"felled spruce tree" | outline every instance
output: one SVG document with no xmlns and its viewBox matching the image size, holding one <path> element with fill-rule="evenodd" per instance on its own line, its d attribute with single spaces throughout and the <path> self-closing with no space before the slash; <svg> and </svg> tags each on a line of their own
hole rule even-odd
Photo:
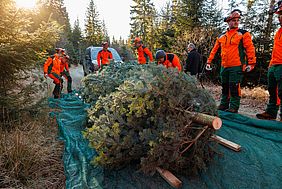
<svg viewBox="0 0 282 189">
<path fill-rule="evenodd" d="M 126 165 L 134 160 L 140 161 L 141 169 L 145 172 L 149 172 L 154 171 L 156 166 L 171 170 L 180 171 L 189 174 L 201 169 L 205 168 L 206 164 L 211 158 L 212 152 L 207 141 L 214 130 L 208 128 L 198 139 L 196 138 L 203 129 L 203 125 L 193 123 L 191 116 L 182 110 L 206 113 L 212 115 L 216 115 L 216 109 L 215 102 L 208 92 L 199 87 L 194 79 L 186 74 L 172 69 L 168 69 L 162 66 L 150 65 L 120 64 L 122 65 L 111 66 L 96 75 L 93 74 L 88 76 L 84 79 L 84 95 L 86 102 L 93 104 L 89 111 L 89 119 L 92 126 L 84 132 L 84 136 L 90 141 L 90 145 L 97 150 L 99 155 L 93 160 L 94 163 L 110 168 L 120 167 Z"/>
</svg>

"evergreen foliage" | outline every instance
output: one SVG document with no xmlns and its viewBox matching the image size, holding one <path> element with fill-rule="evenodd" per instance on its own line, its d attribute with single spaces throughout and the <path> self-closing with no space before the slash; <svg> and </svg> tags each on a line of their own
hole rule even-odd
<svg viewBox="0 0 282 189">
<path fill-rule="evenodd" d="M 203 126 L 192 123 L 190 114 L 184 113 L 176 109 L 207 113 L 215 116 L 217 111 L 215 102 L 208 92 L 197 86 L 196 81 L 191 77 L 174 69 L 168 69 L 162 66 L 152 65 L 129 64 L 112 65 L 96 75 L 92 74 L 84 78 L 84 97 L 87 102 L 93 104 L 88 112 L 92 127 L 87 129 L 83 135 L 90 141 L 90 145 L 97 150 L 99 155 L 93 160 L 94 163 L 110 168 L 118 168 L 136 160 L 141 162 L 141 169 L 146 172 L 153 172 L 156 166 L 160 166 L 169 170 L 182 171 L 187 174 L 192 174 L 205 167 L 207 162 L 211 159 L 212 152 L 208 144 L 209 137 L 213 133 L 213 129 L 208 129 L 199 139 L 195 139 L 198 134 L 202 131 Z"/>
<path fill-rule="evenodd" d="M 0 82 L 0 98 L 1 110 L 0 122 L 4 122 L 7 117 L 9 117 L 10 112 L 18 110 L 30 105 L 32 101 L 32 95 L 38 91 L 40 86 L 36 85 L 36 81 L 38 76 L 34 76 L 33 72 L 36 70 L 36 63 L 44 58 L 44 50 L 50 49 L 59 38 L 58 34 L 60 30 L 58 26 L 55 22 L 42 22 L 37 29 L 33 27 L 29 12 L 16 8 L 14 2 L 11 0 L 3 0 L 0 6 Z"/>
<path fill-rule="evenodd" d="M 79 20 L 78 19 L 74 22 L 74 26 L 72 32 L 71 41 L 73 48 L 74 52 L 73 53 L 73 62 L 76 64 L 82 64 L 83 59 L 82 55 L 83 47 L 83 38 L 81 29 L 79 24 Z"/>
<path fill-rule="evenodd" d="M 103 34 L 103 30 L 101 21 L 99 17 L 99 13 L 98 12 L 95 4 L 93 0 L 90 0 L 89 6 L 88 6 L 86 14 L 85 27 L 85 41 L 88 47 L 92 45 L 95 46 L 100 46 L 104 38 Z"/>
<path fill-rule="evenodd" d="M 141 38 L 146 44 L 150 49 L 154 48 L 155 40 L 155 35 L 156 11 L 154 5 L 151 0 L 133 0 L 134 4 L 131 7 L 130 13 L 131 17 L 131 21 L 130 26 L 131 24 L 131 29 L 130 33 L 132 38 L 137 36 Z"/>
</svg>

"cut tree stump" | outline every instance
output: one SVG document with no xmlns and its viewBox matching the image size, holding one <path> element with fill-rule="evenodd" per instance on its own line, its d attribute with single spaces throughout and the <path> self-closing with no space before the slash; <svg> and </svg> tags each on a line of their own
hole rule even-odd
<svg viewBox="0 0 282 189">
<path fill-rule="evenodd" d="M 211 128 L 216 129 L 214 130 L 218 130 L 220 129 L 222 125 L 222 121 L 219 117 L 213 116 L 210 115 L 197 112 L 192 112 L 187 110 L 183 110 L 178 108 L 174 108 L 179 111 L 184 112 L 191 115 L 191 118 L 193 122 L 198 123 L 202 125 L 207 125 Z"/>
<path fill-rule="evenodd" d="M 172 187 L 176 188 L 180 188 L 182 185 L 182 184 L 181 180 L 180 180 L 169 171 L 161 168 L 160 167 L 156 167 L 156 169 L 159 173 Z"/>
<path fill-rule="evenodd" d="M 237 152 L 241 151 L 241 146 L 235 143 L 221 137 L 217 135 L 212 135 L 211 138 L 212 139 L 222 145 Z"/>
<path fill-rule="evenodd" d="M 222 124 L 222 120 L 218 117 L 205 114 L 201 113 L 193 112 L 189 113 L 193 115 L 192 120 L 193 122 L 198 123 L 203 125 L 207 125 L 212 128 L 216 130 L 219 130 L 221 128 Z"/>
</svg>

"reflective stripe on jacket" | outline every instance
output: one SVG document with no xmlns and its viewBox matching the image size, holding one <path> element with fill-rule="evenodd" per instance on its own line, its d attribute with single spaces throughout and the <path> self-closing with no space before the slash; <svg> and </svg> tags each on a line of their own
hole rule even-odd
<svg viewBox="0 0 282 189">
<path fill-rule="evenodd" d="M 166 56 L 164 62 L 162 63 L 164 66 L 168 68 L 173 67 L 177 68 L 180 72 L 182 69 L 180 62 L 180 60 L 177 55 L 176 55 L 172 53 L 166 53 Z M 158 64 L 162 64 L 161 63 L 158 62 Z"/>
<path fill-rule="evenodd" d="M 207 62 L 211 63 L 214 58 L 215 55 L 220 48 L 221 52 L 221 66 L 225 68 L 229 67 L 240 66 L 247 63 L 249 65 L 253 64 L 253 66 L 256 62 L 255 50 L 250 33 L 245 30 L 240 29 L 236 28 L 237 29 L 231 29 L 222 34 L 218 37 L 214 46 L 211 52 Z M 247 55 L 247 59 L 246 61 L 246 57 Z"/>
<path fill-rule="evenodd" d="M 274 44 L 272 52 L 272 56 L 269 66 L 273 65 L 282 64 L 282 26 L 276 33 L 274 37 Z"/>
<path fill-rule="evenodd" d="M 147 64 L 145 63 L 149 60 L 146 59 L 150 58 L 149 59 L 152 63 L 153 59 L 153 56 L 151 51 L 146 47 L 142 45 L 137 49 L 138 55 L 138 63 L 141 64 Z"/>
<path fill-rule="evenodd" d="M 52 56 L 47 58 L 47 59 L 44 64 L 44 69 L 43 67 L 44 74 L 56 73 L 56 74 L 60 75 L 61 65 L 61 61 L 58 56 L 57 54 L 56 54 Z"/>
<path fill-rule="evenodd" d="M 103 66 L 104 64 L 108 64 L 110 63 L 109 59 L 113 59 L 113 55 L 112 55 L 111 51 L 107 50 L 103 50 L 103 49 L 99 51 L 97 57 L 98 66 L 100 67 L 102 62 Z"/>
</svg>

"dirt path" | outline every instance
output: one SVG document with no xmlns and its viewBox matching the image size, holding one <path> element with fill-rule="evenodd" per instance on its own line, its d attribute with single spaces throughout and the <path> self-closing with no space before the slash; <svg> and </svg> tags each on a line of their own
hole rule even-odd
<svg viewBox="0 0 282 189">
<path fill-rule="evenodd" d="M 72 89 L 74 90 L 78 90 L 80 88 L 81 84 L 81 80 L 84 76 L 83 68 L 82 65 L 74 66 L 73 64 L 70 68 L 70 74 L 72 78 Z M 48 77 L 46 81 L 47 89 L 47 97 L 51 97 L 52 96 L 52 92 L 54 87 L 53 80 L 49 78 Z M 64 82 L 63 84 L 63 88 L 62 92 L 66 94 L 67 92 L 67 82 L 65 78 L 63 78 Z"/>
<path fill-rule="evenodd" d="M 79 89 L 80 85 L 81 87 L 81 80 L 84 76 L 83 68 L 82 65 L 79 64 L 78 66 L 71 66 L 70 70 L 70 74 L 72 78 L 73 82 L 73 89 L 77 89 L 75 90 Z"/>
</svg>

